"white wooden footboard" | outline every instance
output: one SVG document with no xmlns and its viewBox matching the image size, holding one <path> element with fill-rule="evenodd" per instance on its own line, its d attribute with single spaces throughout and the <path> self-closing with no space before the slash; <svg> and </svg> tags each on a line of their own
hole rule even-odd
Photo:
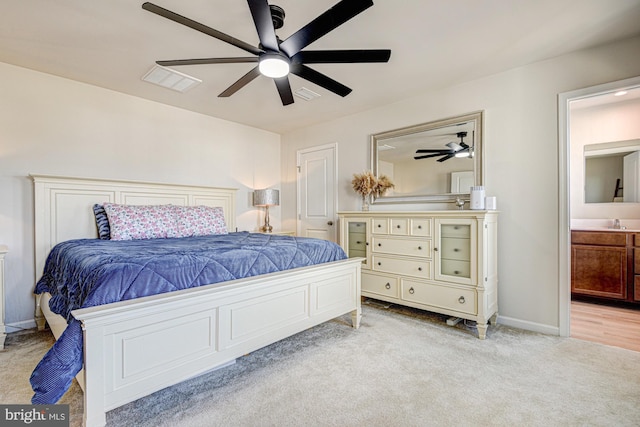
<svg viewBox="0 0 640 427">
<path fill-rule="evenodd" d="M 84 426 L 105 426 L 107 411 L 207 371 L 241 356 L 328 320 L 352 312 L 353 327 L 359 327 L 361 313 L 360 300 L 360 278 L 361 258 L 340 261 L 138 299 L 73 311 L 73 315 L 82 322 L 84 333 L 85 381 Z"/>
</svg>

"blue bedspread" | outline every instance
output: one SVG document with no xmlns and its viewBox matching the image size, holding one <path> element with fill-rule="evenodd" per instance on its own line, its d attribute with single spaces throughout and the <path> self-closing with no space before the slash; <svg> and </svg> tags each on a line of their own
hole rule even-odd
<svg viewBox="0 0 640 427">
<path fill-rule="evenodd" d="M 242 232 L 223 235 L 181 238 L 119 241 L 92 239 L 72 240 L 55 245 L 48 257 L 43 275 L 36 285 L 35 294 L 49 292 L 52 296 L 49 304 L 52 311 L 66 317 L 69 324 L 67 328 L 34 370 L 30 380 L 35 393 L 32 399 L 33 404 L 52 404 L 57 402 L 69 387 L 74 377 L 82 367 L 82 332 L 79 322 L 70 314 L 73 310 L 193 287 L 343 259 L 347 256 L 337 244 L 322 240 L 286 236 Z"/>
</svg>

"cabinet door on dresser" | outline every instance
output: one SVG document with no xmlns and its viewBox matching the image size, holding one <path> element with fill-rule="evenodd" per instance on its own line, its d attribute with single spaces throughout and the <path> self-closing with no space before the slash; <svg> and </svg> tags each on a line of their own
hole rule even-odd
<svg viewBox="0 0 640 427">
<path fill-rule="evenodd" d="M 362 268 L 365 269 L 369 268 L 370 261 L 369 246 L 369 220 L 365 218 L 341 218 L 341 245 L 349 258 L 357 257 L 361 257 L 365 258 L 363 262 Z"/>
<path fill-rule="evenodd" d="M 476 269 L 476 223 L 472 219 L 460 218 L 451 219 L 447 218 L 435 218 L 435 235 L 434 252 L 435 280 L 470 285 L 477 284 Z"/>
</svg>

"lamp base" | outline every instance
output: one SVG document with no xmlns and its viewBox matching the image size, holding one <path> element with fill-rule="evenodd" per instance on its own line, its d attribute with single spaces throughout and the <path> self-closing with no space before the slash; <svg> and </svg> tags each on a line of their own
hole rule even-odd
<svg viewBox="0 0 640 427">
<path fill-rule="evenodd" d="M 266 226 L 262 226 L 260 229 L 261 232 L 270 233 L 272 232 L 273 228 L 273 227 L 269 225 L 265 225 Z"/>
</svg>

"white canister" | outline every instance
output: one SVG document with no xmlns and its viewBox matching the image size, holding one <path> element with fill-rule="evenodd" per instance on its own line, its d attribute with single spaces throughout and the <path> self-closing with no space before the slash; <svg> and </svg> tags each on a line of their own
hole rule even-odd
<svg viewBox="0 0 640 427">
<path fill-rule="evenodd" d="M 488 196 L 486 197 L 485 198 L 485 209 L 488 210 L 497 210 L 497 200 L 495 196 Z"/>
<path fill-rule="evenodd" d="M 470 209 L 475 210 L 485 210 L 485 191 L 484 186 L 472 186 L 470 189 Z"/>
</svg>

